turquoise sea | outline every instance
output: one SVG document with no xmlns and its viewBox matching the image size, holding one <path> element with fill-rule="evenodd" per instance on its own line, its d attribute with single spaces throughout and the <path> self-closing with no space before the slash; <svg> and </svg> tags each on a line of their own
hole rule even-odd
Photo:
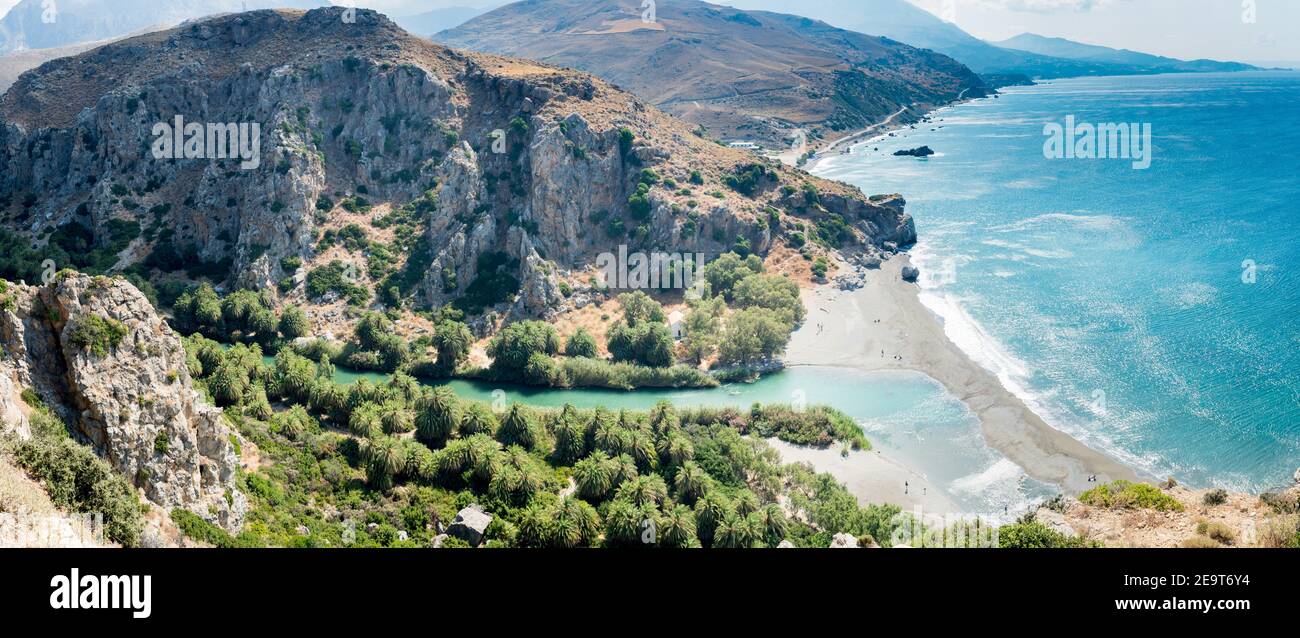
<svg viewBox="0 0 1300 638">
<path fill-rule="evenodd" d="M 923 270 L 923 301 L 943 319 L 948 335 L 1053 425 L 1153 476 L 1173 476 L 1190 485 L 1262 490 L 1289 484 L 1300 454 L 1300 72 L 1081 78 L 1007 89 L 999 99 L 983 99 L 938 111 L 931 122 L 862 144 L 816 164 L 815 173 L 857 185 L 868 193 L 904 193 L 921 237 L 912 258 Z M 1154 146 L 1150 169 L 1137 170 L 1125 159 L 1046 159 L 1044 124 L 1064 124 L 1068 115 L 1081 123 L 1150 123 Z M 892 157 L 893 150 L 928 145 L 938 153 L 926 159 Z"/>
</svg>

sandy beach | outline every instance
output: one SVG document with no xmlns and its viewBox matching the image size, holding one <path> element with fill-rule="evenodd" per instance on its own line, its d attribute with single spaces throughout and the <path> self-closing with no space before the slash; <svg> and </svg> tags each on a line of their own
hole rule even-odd
<svg viewBox="0 0 1300 638">
<path fill-rule="evenodd" d="M 818 473 L 829 473 L 845 486 L 862 504 L 894 504 L 910 512 L 918 508 L 926 514 L 958 513 L 962 510 L 953 503 L 942 489 L 932 484 L 926 477 L 877 450 L 850 451 L 842 457 L 840 447 L 819 448 L 796 445 L 770 437 L 766 442 L 780 453 L 784 463 L 810 463 Z"/>
<path fill-rule="evenodd" d="M 794 335 L 787 351 L 787 366 L 810 365 L 850 367 L 868 371 L 889 369 L 918 371 L 935 379 L 979 417 L 983 435 L 990 446 L 1024 469 L 1033 478 L 1062 487 L 1067 492 L 1076 494 L 1096 485 L 1087 480 L 1094 475 L 1100 483 L 1119 479 L 1138 480 L 1137 473 L 1047 424 L 1001 384 L 997 377 L 964 354 L 946 335 L 941 321 L 918 298 L 919 287 L 901 280 L 901 270 L 911 262 L 902 254 L 884 263 L 880 269 L 868 271 L 863 288 L 846 292 L 829 285 L 804 290 L 803 296 L 810 317 Z"/>
</svg>

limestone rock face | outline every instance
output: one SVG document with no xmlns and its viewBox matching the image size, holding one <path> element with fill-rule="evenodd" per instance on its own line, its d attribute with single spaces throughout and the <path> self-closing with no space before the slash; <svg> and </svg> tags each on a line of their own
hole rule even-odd
<svg viewBox="0 0 1300 638">
<path fill-rule="evenodd" d="M 227 288 L 250 288 L 305 302 L 305 271 L 334 259 L 322 235 L 349 222 L 371 229 L 356 213 L 359 193 L 375 211 L 419 204 L 419 246 L 409 249 L 408 259 L 420 258 L 402 289 L 415 306 L 438 307 L 466 294 L 482 276 L 497 318 L 547 317 L 564 309 L 560 280 L 580 279 L 602 256 L 625 246 L 633 252 L 701 255 L 709 261 L 734 248 L 764 256 L 779 243 L 802 245 L 811 227 L 833 227 L 845 256 L 874 264 L 917 237 L 900 196 L 865 197 L 861 192 L 710 141 L 691 127 L 590 75 L 531 62 L 443 48 L 406 33 L 377 12 L 360 10 L 346 23 L 340 6 L 304 12 L 257 11 L 196 21 L 55 61 L 23 76 L 0 101 L 0 209 L 20 201 L 25 214 L 6 229 L 38 241 L 61 229 L 92 235 L 95 247 L 134 233 L 112 273 L 153 256 L 168 269 L 204 265 Z M 168 156 L 156 145 L 179 123 L 183 143 Z M 233 133 L 252 160 L 217 152 Z M 383 276 L 363 268 L 357 281 L 379 294 Z M 200 133 L 191 147 L 188 126 Z"/>
<path fill-rule="evenodd" d="M 834 536 L 830 545 L 830 548 L 858 548 L 859 546 L 857 539 L 852 535 L 844 533 L 839 533 Z"/>
<path fill-rule="evenodd" d="M 17 302 L 0 319 L 5 357 L 0 366 L 0 390 L 30 387 L 123 475 L 132 481 L 150 501 L 166 508 L 183 507 L 231 531 L 240 529 L 247 506 L 246 498 L 235 487 L 236 458 L 230 432 L 219 409 L 204 403 L 192 386 L 180 338 L 168 327 L 140 292 L 124 280 L 62 273 L 45 287 L 12 286 Z M 7 392 L 0 396 L 0 410 L 9 411 L 16 396 Z M 107 334 L 89 337 L 91 325 L 107 326 Z"/>
<path fill-rule="evenodd" d="M 492 517 L 477 506 L 472 505 L 461 510 L 449 526 L 447 530 L 447 534 L 460 538 L 475 547 L 479 545 L 488 526 L 492 522 Z"/>
<path fill-rule="evenodd" d="M 1079 534 L 1068 522 L 1064 515 L 1056 511 L 1044 507 L 1038 509 L 1034 515 L 1035 520 L 1052 530 L 1068 537 L 1073 537 Z"/>
</svg>

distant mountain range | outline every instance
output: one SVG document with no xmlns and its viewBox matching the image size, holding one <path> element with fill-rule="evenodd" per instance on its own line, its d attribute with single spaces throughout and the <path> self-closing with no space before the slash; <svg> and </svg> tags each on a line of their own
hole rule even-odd
<svg viewBox="0 0 1300 638">
<path fill-rule="evenodd" d="M 441 31 L 455 27 L 488 11 L 490 9 L 462 6 L 440 8 L 409 16 L 392 16 L 391 19 L 406 31 L 419 36 L 428 37 Z"/>
<path fill-rule="evenodd" d="M 928 48 L 957 59 L 998 85 L 1017 75 L 1043 79 L 1096 75 L 1126 75 L 1162 72 L 1213 71 L 1237 71 L 1255 68 L 1244 64 L 1203 60 L 1189 62 L 1041 37 L 1027 34 L 1002 43 L 989 43 L 974 36 L 905 0 L 736 0 L 730 3 L 748 9 L 791 10 L 845 29 L 884 36 L 919 47 Z"/>
<path fill-rule="evenodd" d="M 1099 64 L 1130 67 L 1137 72 L 1206 72 L 1239 71 L 1255 68 L 1247 64 L 1206 60 L 1187 61 L 1122 49 L 1115 49 L 1102 46 L 1084 44 L 1061 38 L 1046 37 L 1030 33 L 1026 33 L 994 44 L 1003 48 L 1024 51 L 1041 55 Z"/>
<path fill-rule="evenodd" d="M 792 128 L 807 128 L 810 135 L 861 128 L 914 106 L 918 111 L 958 99 L 985 95 L 987 87 L 975 73 L 950 57 L 890 40 L 841 29 L 808 18 L 767 12 L 746 11 L 692 0 L 658 0 L 653 17 L 643 13 L 639 0 L 529 0 L 507 5 L 433 37 L 436 41 L 455 47 L 526 58 L 587 71 L 615 83 L 687 121 L 706 126 L 712 136 L 773 142 L 792 136 Z"/>
</svg>

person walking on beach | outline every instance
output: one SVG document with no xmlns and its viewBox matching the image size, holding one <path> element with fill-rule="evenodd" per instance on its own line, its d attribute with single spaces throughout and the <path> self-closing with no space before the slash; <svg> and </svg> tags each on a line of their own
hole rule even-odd
<svg viewBox="0 0 1300 638">
<path fill-rule="evenodd" d="M 906 480 L 905 483 L 905 495 L 909 493 L 909 489 L 910 487 L 908 482 Z"/>
</svg>

